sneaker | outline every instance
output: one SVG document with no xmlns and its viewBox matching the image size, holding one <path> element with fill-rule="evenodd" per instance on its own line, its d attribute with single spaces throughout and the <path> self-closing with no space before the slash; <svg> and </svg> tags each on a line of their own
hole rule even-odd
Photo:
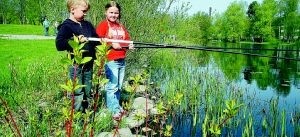
<svg viewBox="0 0 300 137">
<path fill-rule="evenodd" d="M 121 116 L 127 115 L 127 111 L 122 108 L 120 110 Z"/>
<path fill-rule="evenodd" d="M 117 113 L 113 115 L 113 119 L 117 121 L 120 121 L 122 117 L 122 115 L 119 111 L 119 113 Z"/>
</svg>

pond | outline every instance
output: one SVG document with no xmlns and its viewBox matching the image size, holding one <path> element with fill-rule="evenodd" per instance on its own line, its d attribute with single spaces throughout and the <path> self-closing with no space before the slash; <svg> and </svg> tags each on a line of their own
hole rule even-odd
<svg viewBox="0 0 300 137">
<path fill-rule="evenodd" d="M 170 120 L 173 126 L 173 136 L 187 137 L 188 136 L 206 136 L 203 133 L 203 126 L 208 115 L 210 116 L 208 122 L 219 123 L 223 121 L 222 112 L 225 108 L 225 101 L 231 99 L 236 99 L 244 106 L 239 109 L 239 113 L 222 125 L 221 132 L 221 136 L 240 136 L 244 135 L 265 136 L 281 135 L 292 136 L 299 136 L 300 85 L 300 63 L 299 59 L 300 49 L 298 45 L 279 45 L 249 44 L 245 43 L 235 44 L 228 44 L 212 43 L 208 47 L 220 47 L 228 49 L 215 49 L 211 51 L 198 51 L 181 49 L 172 51 L 161 50 L 156 53 L 156 60 L 151 62 L 152 68 L 152 78 L 159 82 L 160 89 L 168 96 L 172 96 L 176 92 L 183 92 L 187 97 L 183 100 L 183 104 L 175 117 Z M 217 85 L 212 89 L 212 85 Z M 197 107 L 193 106 L 198 103 Z M 214 110 L 216 107 L 218 111 Z"/>
</svg>

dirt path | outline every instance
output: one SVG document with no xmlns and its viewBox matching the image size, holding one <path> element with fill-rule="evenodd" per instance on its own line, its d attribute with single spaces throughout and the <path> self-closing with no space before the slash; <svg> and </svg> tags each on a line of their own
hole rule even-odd
<svg viewBox="0 0 300 137">
<path fill-rule="evenodd" d="M 17 39 L 24 40 L 29 39 L 27 40 L 38 39 L 40 40 L 45 39 L 55 39 L 55 36 L 50 36 L 34 35 L 22 35 L 6 34 L 0 34 L 0 38 L 7 39 Z"/>
</svg>

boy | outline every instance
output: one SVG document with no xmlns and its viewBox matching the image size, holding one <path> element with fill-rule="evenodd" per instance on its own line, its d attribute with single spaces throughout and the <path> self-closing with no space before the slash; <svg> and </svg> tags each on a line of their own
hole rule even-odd
<svg viewBox="0 0 300 137">
<path fill-rule="evenodd" d="M 84 111 L 87 107 L 87 106 L 92 104 L 84 105 L 81 103 L 86 102 L 91 103 L 92 97 L 91 89 L 92 87 L 92 75 L 93 61 L 95 58 L 95 46 L 101 44 L 98 42 L 87 42 L 87 41 L 87 37 L 98 37 L 93 26 L 90 22 L 84 20 L 84 17 L 87 13 L 90 7 L 90 6 L 87 0 L 67 0 L 67 5 L 69 13 L 69 18 L 65 20 L 62 24 L 58 26 L 58 33 L 56 39 L 56 47 L 58 51 L 64 51 L 73 52 L 72 47 L 68 43 L 69 40 L 73 38 L 73 35 L 77 36 L 82 44 L 84 41 L 86 43 L 82 49 L 87 51 L 83 53 L 83 57 L 93 57 L 92 60 L 83 65 L 79 65 L 78 67 L 72 66 L 69 67 L 69 78 L 73 80 L 75 75 L 80 85 L 86 85 L 86 87 L 76 90 L 74 94 L 75 96 L 75 103 L 74 107 L 76 111 Z"/>
</svg>

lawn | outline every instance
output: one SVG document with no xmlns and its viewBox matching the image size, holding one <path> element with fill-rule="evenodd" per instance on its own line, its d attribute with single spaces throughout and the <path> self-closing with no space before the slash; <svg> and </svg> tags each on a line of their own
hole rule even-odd
<svg viewBox="0 0 300 137">
<path fill-rule="evenodd" d="M 26 35 L 24 34 L 31 35 L 44 35 L 44 33 L 43 26 L 41 25 L 24 25 L 8 24 L 0 24 L 0 34 L 22 34 Z M 53 30 L 54 30 L 53 26 L 50 26 L 49 32 L 51 36 L 52 34 L 53 36 L 54 32 Z"/>
<path fill-rule="evenodd" d="M 21 68 L 29 67 L 27 66 L 36 62 L 41 62 L 50 63 L 53 61 L 58 61 L 64 54 L 57 51 L 55 47 L 55 43 L 54 40 L 8 40 L 0 39 L 0 65 L 2 69 L 1 70 L 2 74 L 4 74 L 8 72 L 8 67 L 10 63 L 18 64 L 17 66 Z"/>
</svg>

